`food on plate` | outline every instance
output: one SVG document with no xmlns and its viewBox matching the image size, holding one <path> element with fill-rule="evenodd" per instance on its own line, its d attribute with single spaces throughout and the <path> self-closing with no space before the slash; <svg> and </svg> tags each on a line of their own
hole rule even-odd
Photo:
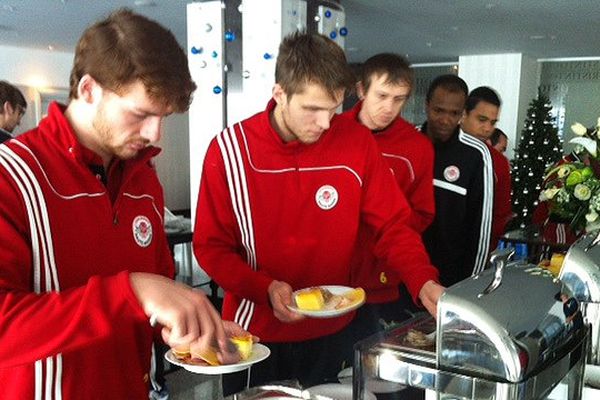
<svg viewBox="0 0 600 400">
<path fill-rule="evenodd" d="M 253 339 L 252 335 L 247 335 L 243 336 L 236 336 L 229 339 L 235 345 L 242 360 L 247 360 L 252 353 Z"/>
<path fill-rule="evenodd" d="M 359 302 L 363 300 L 365 296 L 365 291 L 361 288 L 356 288 L 348 291 L 342 294 L 334 294 L 328 289 L 320 287 L 313 287 L 297 292 L 295 295 L 295 301 L 298 308 L 302 310 L 310 311 L 333 310 L 344 308 L 356 302 Z"/>
<path fill-rule="evenodd" d="M 565 255 L 560 253 L 553 253 L 550 262 L 550 264 L 548 268 L 555 276 L 558 276 L 562 267 L 564 261 Z"/>
<path fill-rule="evenodd" d="M 428 335 L 421 331 L 414 329 L 410 329 L 405 337 L 405 343 L 414 347 L 429 347 L 435 344 L 434 340 Z"/>
<path fill-rule="evenodd" d="M 212 366 L 221 365 L 216 353 L 216 350 L 212 348 L 207 349 L 201 354 L 191 354 L 189 347 L 180 347 L 176 348 L 172 348 L 172 353 L 175 358 L 188 364 L 197 365 L 208 365 Z M 247 335 L 245 336 L 234 336 L 229 339 L 235 346 L 238 351 L 241 361 L 246 360 L 252 355 L 253 335 Z"/>
<path fill-rule="evenodd" d="M 302 290 L 295 295 L 295 300 L 297 307 L 303 310 L 317 311 L 323 309 L 324 305 L 325 305 L 324 290 L 318 287 L 314 287 L 306 290 Z"/>
<path fill-rule="evenodd" d="M 562 267 L 564 261 L 565 255 L 561 253 L 553 253 L 550 260 L 546 259 L 541 260 L 538 264 L 538 266 L 545 269 L 550 272 L 553 276 L 557 277 L 559 274 Z"/>
</svg>

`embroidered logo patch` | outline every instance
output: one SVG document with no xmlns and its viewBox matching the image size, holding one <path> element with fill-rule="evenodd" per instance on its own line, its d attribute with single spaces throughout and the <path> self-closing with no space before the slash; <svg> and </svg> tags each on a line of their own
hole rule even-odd
<svg viewBox="0 0 600 400">
<path fill-rule="evenodd" d="M 138 216 L 134 218 L 132 226 L 133 230 L 133 234 L 135 242 L 141 247 L 147 247 L 151 243 L 153 234 L 152 226 L 150 221 L 147 217 L 143 216 Z"/>
<path fill-rule="evenodd" d="M 315 198 L 317 204 L 321 209 L 325 210 L 329 210 L 333 208 L 337 204 L 338 200 L 338 194 L 337 190 L 333 187 L 329 185 L 324 185 L 319 188 L 316 193 Z"/>
<path fill-rule="evenodd" d="M 453 165 L 446 167 L 443 173 L 445 179 L 450 182 L 454 182 L 458 180 L 460 176 L 460 171 L 458 167 L 454 165 Z"/>
</svg>

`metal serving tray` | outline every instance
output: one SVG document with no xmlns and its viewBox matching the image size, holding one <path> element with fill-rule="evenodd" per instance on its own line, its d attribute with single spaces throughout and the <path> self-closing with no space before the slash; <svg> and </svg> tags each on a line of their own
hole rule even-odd
<svg viewBox="0 0 600 400">
<path fill-rule="evenodd" d="M 482 374 L 467 374 L 457 371 L 441 369 L 437 361 L 438 355 L 435 347 L 415 347 L 407 343 L 406 338 L 409 330 L 414 329 L 426 332 L 435 325 L 435 321 L 429 315 L 421 315 L 388 332 L 383 336 L 369 338 L 357 345 L 355 367 L 359 371 L 354 380 L 355 399 L 362 399 L 366 378 L 381 379 L 423 389 L 436 390 L 439 399 L 493 399 L 497 400 L 530 399 L 538 399 L 546 397 L 560 381 L 567 382 L 569 389 L 569 399 L 577 399 L 581 396 L 583 372 L 588 341 L 586 327 L 574 335 L 561 352 L 557 352 L 554 358 L 538 371 L 519 382 L 511 382 Z"/>
<path fill-rule="evenodd" d="M 580 308 L 584 321 L 591 325 L 591 344 L 588 354 L 588 363 L 595 365 L 600 365 L 600 245 L 600 233 L 596 232 L 584 236 L 572 245 L 565 257 L 559 277 L 564 284 L 570 289 L 575 299 L 579 302 Z"/>
</svg>

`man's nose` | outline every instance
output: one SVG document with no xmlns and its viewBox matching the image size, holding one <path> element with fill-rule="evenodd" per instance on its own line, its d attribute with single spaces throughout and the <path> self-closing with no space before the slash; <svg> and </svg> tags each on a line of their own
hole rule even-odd
<svg viewBox="0 0 600 400">
<path fill-rule="evenodd" d="M 317 124 L 322 130 L 326 130 L 328 129 L 330 125 L 330 121 L 332 117 L 332 115 L 327 111 L 322 111 L 317 114 Z"/>
<path fill-rule="evenodd" d="M 156 143 L 161 139 L 162 117 L 158 116 L 153 116 L 147 118 L 142 127 L 141 136 L 143 137 L 152 143 Z"/>
</svg>

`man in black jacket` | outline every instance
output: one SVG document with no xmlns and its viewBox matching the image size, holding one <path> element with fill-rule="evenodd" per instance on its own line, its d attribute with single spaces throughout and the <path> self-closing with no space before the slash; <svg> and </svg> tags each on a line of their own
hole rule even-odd
<svg viewBox="0 0 600 400">
<path fill-rule="evenodd" d="M 22 93 L 16 87 L 5 81 L 0 81 L 0 143 L 12 138 L 12 132 L 19 124 L 26 110 L 27 103 Z"/>
<path fill-rule="evenodd" d="M 462 132 L 459 127 L 468 94 L 468 87 L 462 79 L 455 75 L 443 75 L 436 78 L 429 87 L 426 99 L 427 122 L 420 128 L 433 142 L 435 151 L 434 184 L 436 207 L 436 214 L 433 222 L 422 236 L 432 262 L 440 270 L 440 282 L 445 286 L 449 286 L 482 271 L 487 263 L 491 231 L 494 181 L 492 163 L 490 153 L 484 143 Z"/>
</svg>

